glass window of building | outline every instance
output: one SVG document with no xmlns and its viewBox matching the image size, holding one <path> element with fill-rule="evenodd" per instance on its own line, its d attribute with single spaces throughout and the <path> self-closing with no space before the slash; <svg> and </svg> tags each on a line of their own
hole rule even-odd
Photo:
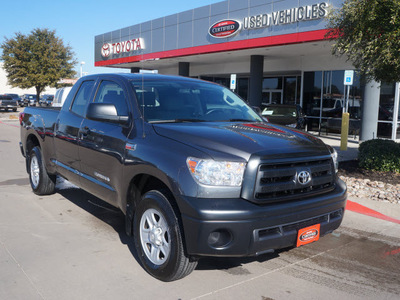
<svg viewBox="0 0 400 300">
<path fill-rule="evenodd" d="M 286 104 L 291 104 L 291 105 L 300 103 L 300 96 L 301 80 L 301 76 L 287 76 L 289 77 L 284 77 L 283 92 L 283 103 Z"/>
<path fill-rule="evenodd" d="M 263 79 L 262 94 L 262 110 L 265 105 L 267 105 L 273 103 L 277 104 L 281 104 L 282 102 L 283 91 L 282 88 L 282 76 L 279 77 L 267 77 Z"/>
<path fill-rule="evenodd" d="M 393 121 L 394 109 L 395 87 L 395 83 L 382 83 L 380 89 L 379 109 L 378 120 L 378 129 L 377 136 L 383 138 L 392 138 L 392 132 L 393 124 L 397 123 Z"/>
<path fill-rule="evenodd" d="M 263 89 L 272 90 L 278 89 L 282 89 L 282 78 L 280 77 L 272 77 L 270 78 L 264 78 L 263 81 Z"/>
<path fill-rule="evenodd" d="M 329 133 L 341 133 L 341 121 L 343 109 L 346 105 L 346 96 L 344 82 L 344 70 L 337 70 L 335 71 L 328 71 L 304 72 L 304 79 L 303 109 L 308 117 L 308 130 Z M 361 122 L 361 92 L 359 76 L 356 73 L 354 80 L 349 92 L 348 111 L 350 115 L 349 134 L 359 134 Z"/>
<path fill-rule="evenodd" d="M 246 101 L 247 101 L 248 97 L 249 81 L 249 79 L 247 78 L 239 78 L 237 81 L 237 88 L 236 92 L 240 97 Z"/>
<path fill-rule="evenodd" d="M 303 95 L 303 112 L 307 115 L 308 119 L 308 130 L 319 131 L 319 126 L 321 99 L 322 75 L 322 71 L 318 71 L 314 72 L 304 72 Z"/>
</svg>

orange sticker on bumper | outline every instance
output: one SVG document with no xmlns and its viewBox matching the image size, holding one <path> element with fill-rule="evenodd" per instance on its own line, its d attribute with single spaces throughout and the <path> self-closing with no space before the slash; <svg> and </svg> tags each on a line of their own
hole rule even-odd
<svg viewBox="0 0 400 300">
<path fill-rule="evenodd" d="M 302 245 L 308 244 L 313 242 L 319 240 L 320 234 L 320 224 L 315 224 L 317 225 L 310 226 L 306 228 L 301 229 L 298 231 L 297 242 L 296 246 L 298 247 Z"/>
</svg>

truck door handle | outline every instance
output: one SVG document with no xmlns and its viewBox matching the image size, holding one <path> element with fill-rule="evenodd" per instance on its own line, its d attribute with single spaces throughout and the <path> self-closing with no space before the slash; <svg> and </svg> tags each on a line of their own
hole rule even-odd
<svg viewBox="0 0 400 300">
<path fill-rule="evenodd" d="M 90 134 L 91 131 L 90 131 L 89 127 L 85 126 L 86 127 L 81 128 L 80 132 L 82 136 L 88 136 L 86 135 Z"/>
</svg>

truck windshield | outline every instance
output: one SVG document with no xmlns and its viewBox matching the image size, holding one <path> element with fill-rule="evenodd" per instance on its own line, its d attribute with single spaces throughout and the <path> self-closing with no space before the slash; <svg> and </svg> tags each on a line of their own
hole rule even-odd
<svg viewBox="0 0 400 300">
<path fill-rule="evenodd" d="M 229 121 L 262 122 L 261 117 L 240 98 L 228 89 L 212 83 L 189 81 L 182 80 L 173 82 L 165 80 L 146 80 L 142 81 L 132 81 L 132 85 L 135 91 L 137 100 L 142 114 L 146 121 L 153 123 L 180 122 L 203 122 Z"/>
</svg>

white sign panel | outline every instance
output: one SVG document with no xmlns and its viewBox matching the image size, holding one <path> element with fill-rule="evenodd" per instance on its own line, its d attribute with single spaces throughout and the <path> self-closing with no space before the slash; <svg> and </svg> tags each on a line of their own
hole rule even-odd
<svg viewBox="0 0 400 300">
<path fill-rule="evenodd" d="M 345 70 L 344 79 L 344 85 L 353 85 L 354 70 Z"/>
<path fill-rule="evenodd" d="M 231 90 L 235 90 L 236 88 L 236 79 L 237 75 L 235 74 L 231 74 L 230 83 L 230 88 Z"/>
</svg>

